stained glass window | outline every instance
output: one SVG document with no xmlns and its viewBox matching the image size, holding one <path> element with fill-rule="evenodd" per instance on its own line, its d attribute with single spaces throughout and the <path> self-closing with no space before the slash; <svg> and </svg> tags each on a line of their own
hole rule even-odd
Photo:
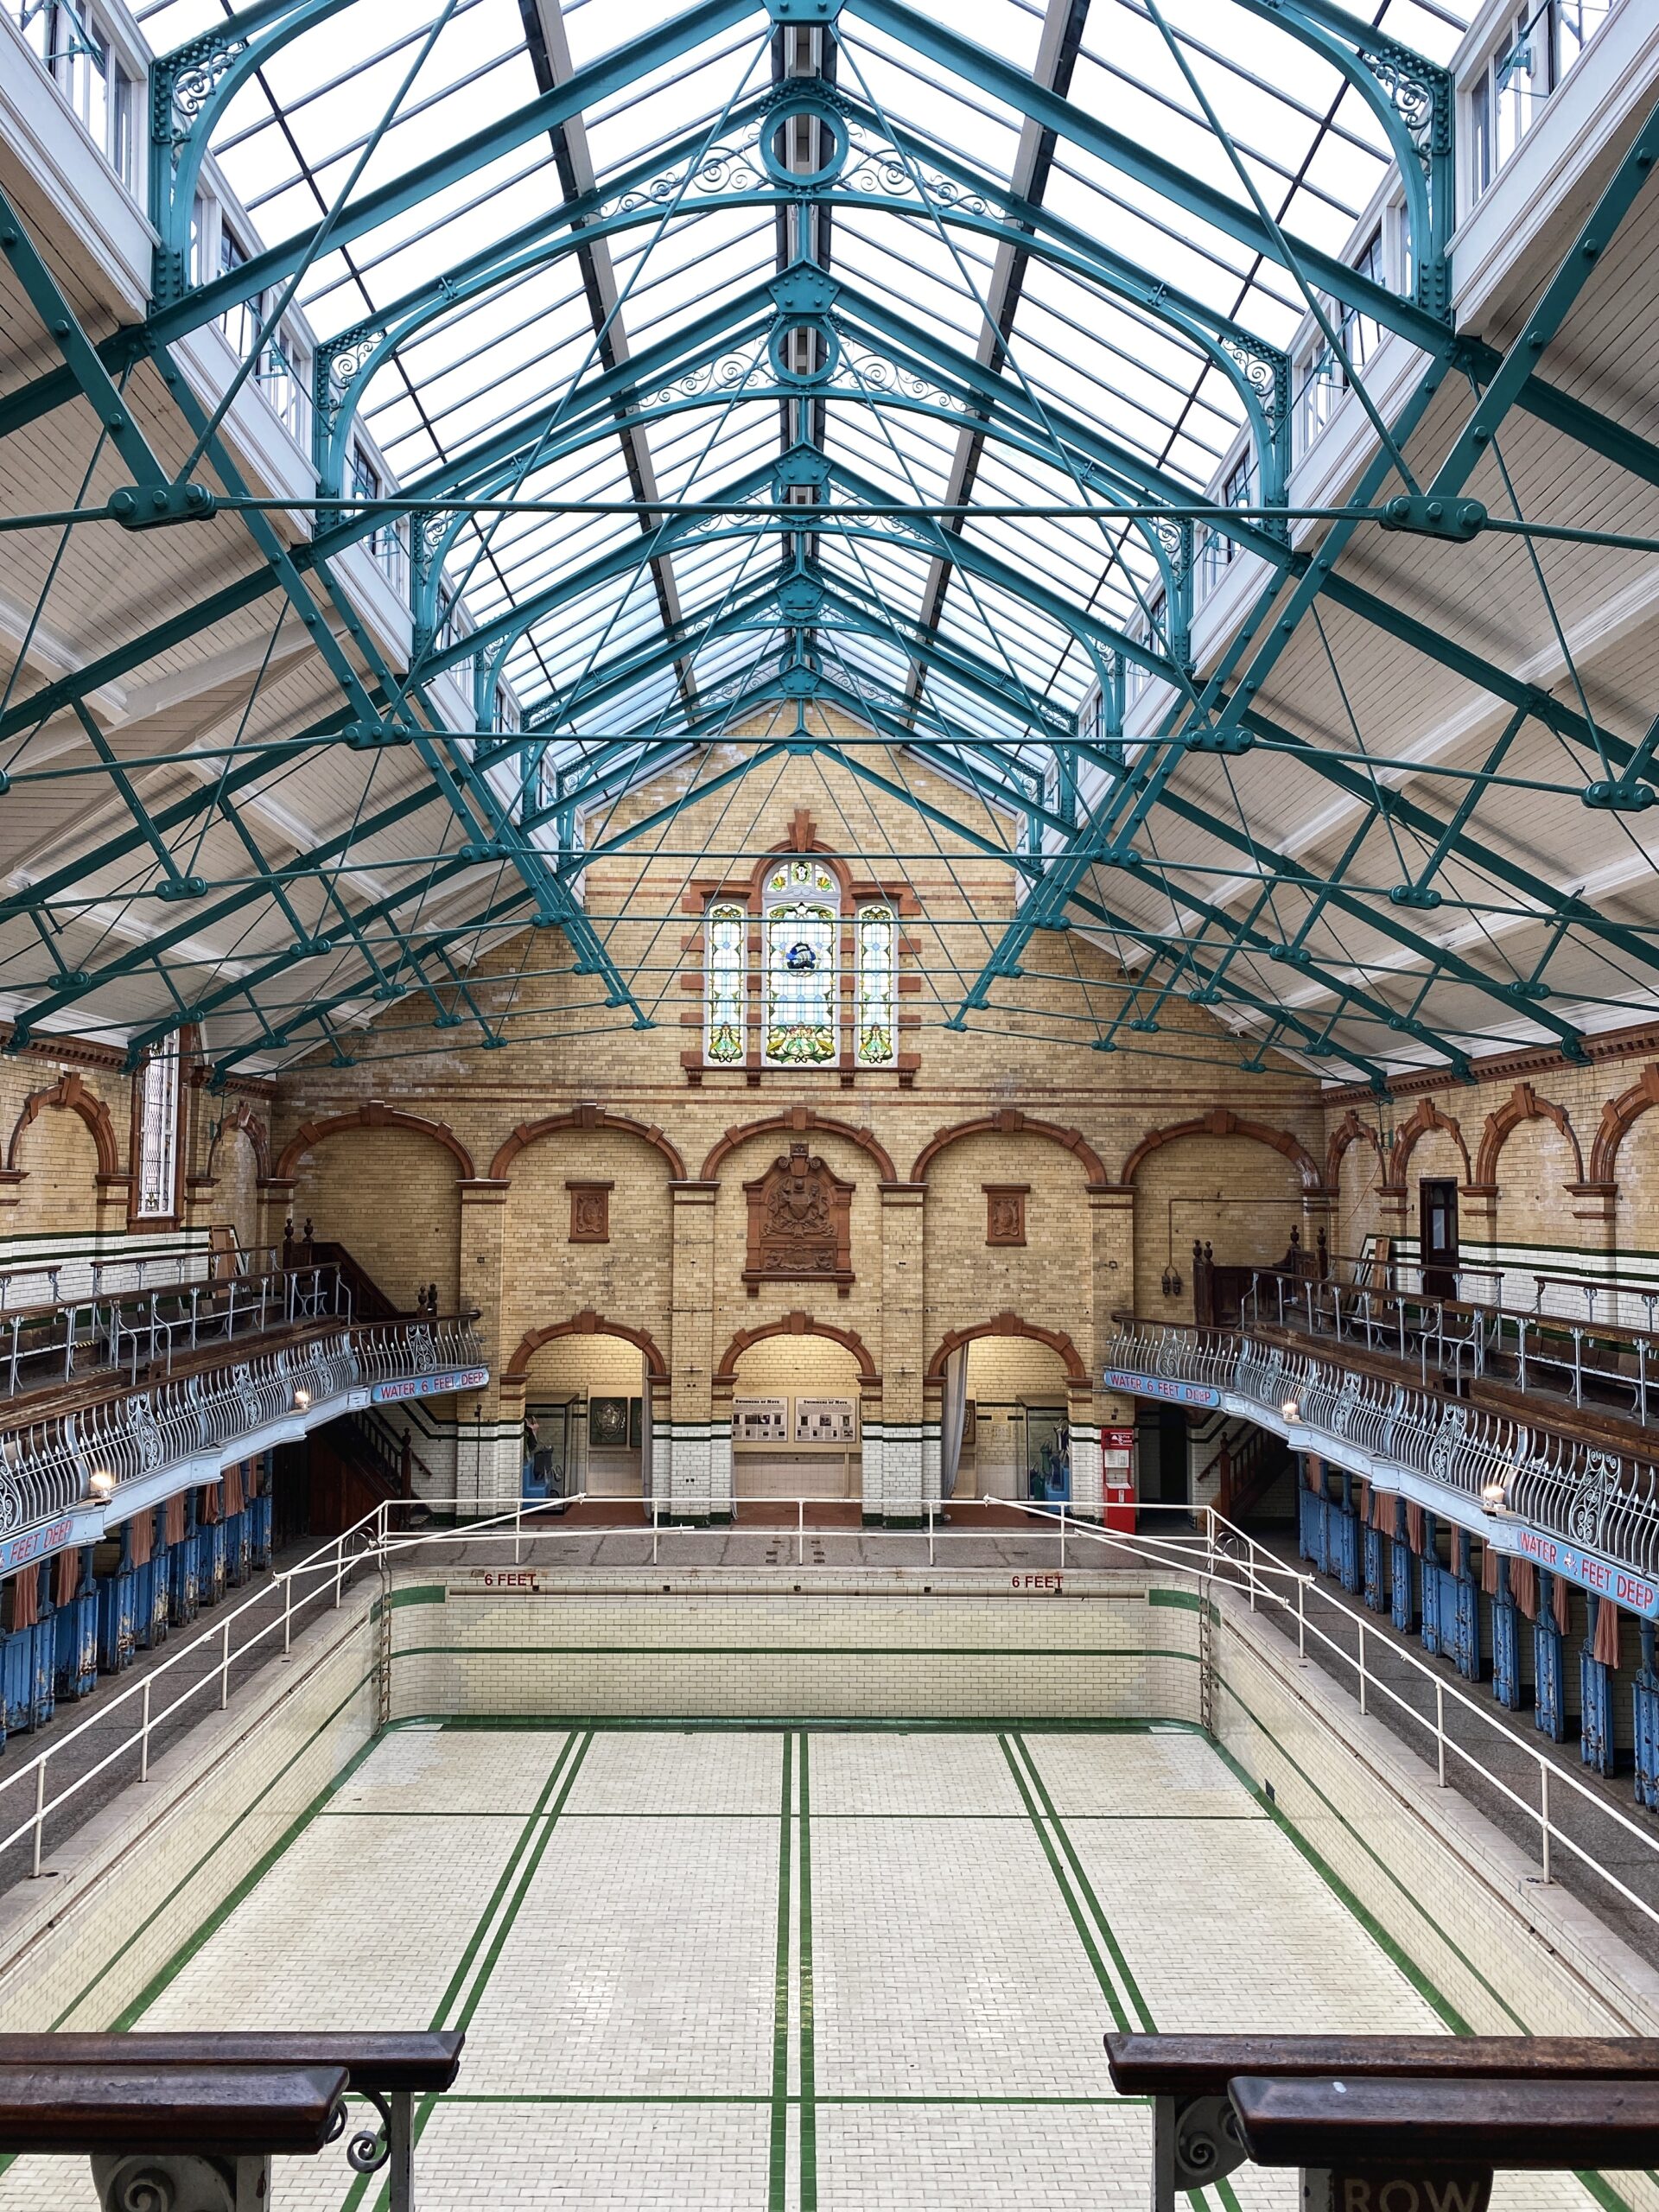
<svg viewBox="0 0 1659 2212">
<path fill-rule="evenodd" d="M 804 856 L 781 861 L 768 872 L 764 889 L 766 1006 L 764 1059 L 775 1065 L 818 1065 L 835 1060 L 838 1052 L 837 943 L 839 932 L 840 884 L 823 862 Z"/>
<path fill-rule="evenodd" d="M 718 1065 L 741 1063 L 745 1054 L 747 912 L 741 904 L 721 903 L 709 906 L 705 916 L 706 1027 L 705 1052 L 709 1061 Z"/>
<path fill-rule="evenodd" d="M 170 1217 L 175 1210 L 180 1115 L 179 1055 L 175 1051 L 153 1053 L 144 1063 L 140 1080 L 138 1141 L 138 1193 L 135 1211 L 137 1217 Z"/>
<path fill-rule="evenodd" d="M 856 941 L 855 1058 L 860 1065 L 890 1065 L 896 1057 L 895 975 L 897 946 L 895 916 L 887 906 L 869 906 L 859 909 Z"/>
</svg>

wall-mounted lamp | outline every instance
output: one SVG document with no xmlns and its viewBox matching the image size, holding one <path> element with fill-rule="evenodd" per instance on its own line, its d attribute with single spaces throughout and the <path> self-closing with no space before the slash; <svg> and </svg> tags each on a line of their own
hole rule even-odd
<svg viewBox="0 0 1659 2212">
<path fill-rule="evenodd" d="M 1167 1265 L 1162 1273 L 1161 1284 L 1163 1294 L 1167 1299 L 1175 1299 L 1181 1296 L 1184 1287 L 1182 1277 L 1178 1268 Z"/>
<path fill-rule="evenodd" d="M 1300 1412 L 1299 1402 L 1294 1397 L 1289 1397 L 1281 1402 L 1280 1410 L 1286 1422 L 1294 1423 L 1297 1421 Z"/>
<path fill-rule="evenodd" d="M 296 1389 L 293 1397 L 293 1403 L 296 1409 L 302 1414 L 309 1409 L 312 1401 L 312 1395 L 308 1389 L 302 1386 Z"/>
<path fill-rule="evenodd" d="M 96 1502 L 105 1503 L 111 1497 L 117 1485 L 113 1474 L 106 1469 L 96 1468 L 90 1472 L 88 1479 L 89 1494 Z"/>
<path fill-rule="evenodd" d="M 1507 1512 L 1507 1478 L 1492 1478 L 1484 1484 L 1480 1495 L 1481 1509 L 1490 1516 L 1497 1516 Z"/>
</svg>

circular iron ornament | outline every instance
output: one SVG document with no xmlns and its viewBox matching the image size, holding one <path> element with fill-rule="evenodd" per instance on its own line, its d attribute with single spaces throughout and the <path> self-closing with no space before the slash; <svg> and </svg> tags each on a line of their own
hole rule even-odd
<svg viewBox="0 0 1659 2212">
<path fill-rule="evenodd" d="M 846 122 L 830 102 L 816 94 L 794 97 L 764 118 L 758 147 L 762 163 L 773 184 L 791 190 L 812 190 L 830 184 L 842 173 L 850 151 L 850 137 Z M 779 156 L 776 143 L 780 133 L 797 120 L 804 118 L 817 120 L 823 125 L 829 142 L 825 158 L 816 169 L 806 172 L 793 171 Z"/>
<path fill-rule="evenodd" d="M 833 377 L 841 361 L 841 340 L 827 318 L 819 316 L 798 316 L 779 324 L 771 336 L 768 351 L 771 365 L 779 381 L 803 391 L 828 381 Z M 822 359 L 810 371 L 798 371 L 790 365 L 787 350 L 789 341 L 796 331 L 810 330 L 818 339 Z"/>
</svg>

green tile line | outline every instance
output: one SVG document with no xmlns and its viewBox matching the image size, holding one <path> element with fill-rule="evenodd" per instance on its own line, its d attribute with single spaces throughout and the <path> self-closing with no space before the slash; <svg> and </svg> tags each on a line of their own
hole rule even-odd
<svg viewBox="0 0 1659 2212">
<path fill-rule="evenodd" d="M 570 1735 L 561 1747 L 531 1814 L 528 1816 L 429 2024 L 429 2028 L 468 2028 L 592 1742 L 592 1731 L 579 1737 Z M 423 2098 L 414 2123 L 413 2141 L 416 2149 L 440 2101 L 435 2094 Z M 340 2212 L 357 2212 L 373 2176 L 365 2174 L 356 2177 L 344 2199 Z M 493 1921 L 496 1932 L 457 2011 L 454 2009 Z M 389 2201 L 389 2185 L 383 2181 L 375 2198 L 375 2212 L 383 2212 Z M 543 1832 L 531 1842 L 539 1822 Z"/>
<path fill-rule="evenodd" d="M 810 1644 L 803 1646 L 772 1643 L 664 1643 L 524 1641 L 509 1643 L 451 1643 L 403 1646 L 392 1653 L 394 1663 L 418 1656 L 474 1657 L 493 1656 L 631 1657 L 652 1662 L 666 1656 L 781 1659 L 875 1658 L 1103 1659 L 1127 1656 L 1197 1666 L 1197 1653 L 1161 1647 L 1071 1645 L 1060 1643 L 1028 1647 L 1010 1644 L 969 1645 Z"/>
<path fill-rule="evenodd" d="M 1127 2031 L 1131 2024 L 1118 1992 L 1071 1887 L 1005 1733 L 999 1733 L 997 1738 L 1033 1829 L 1099 1985 L 1109 2003 L 1116 2027 Z"/>
<path fill-rule="evenodd" d="M 1118 1978 L 1143 2031 L 1156 2031 L 1151 2012 L 1118 1938 L 1060 1818 L 1031 1751 L 1020 1736 L 1014 1737 L 1013 1744 L 1027 1772 L 1033 1789 L 1062 1849 L 1076 1885 L 1110 1956 Z"/>
<path fill-rule="evenodd" d="M 798 1971 L 800 2009 L 799 2046 L 800 2095 L 799 2148 L 801 2212 L 817 2212 L 815 2017 L 813 1973 L 809 1736 L 804 1732 L 799 1738 L 798 1906 Z"/>
<path fill-rule="evenodd" d="M 783 1740 L 782 1776 L 774 1961 L 774 2017 L 768 2168 L 768 2212 L 785 2212 L 789 2096 L 788 2076 L 789 1999 L 791 1966 L 790 1922 L 790 1883 L 793 1736 L 786 1733 Z"/>
</svg>

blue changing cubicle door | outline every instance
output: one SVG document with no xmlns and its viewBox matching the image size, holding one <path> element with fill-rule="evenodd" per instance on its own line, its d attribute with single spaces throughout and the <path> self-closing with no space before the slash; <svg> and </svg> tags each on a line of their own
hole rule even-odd
<svg viewBox="0 0 1659 2212">
<path fill-rule="evenodd" d="M 1382 1613 L 1386 1604 L 1383 1583 L 1383 1541 L 1381 1530 L 1372 1524 L 1369 1513 L 1361 1531 L 1361 1553 L 1363 1594 L 1366 1605 L 1372 1612 Z"/>
<path fill-rule="evenodd" d="M 1493 1695 L 1498 1702 L 1510 1711 L 1519 1711 L 1522 1700 L 1519 1624 L 1520 1615 L 1512 1594 L 1508 1559 L 1500 1557 L 1497 1563 L 1497 1588 L 1492 1605 Z"/>
<path fill-rule="evenodd" d="M 1347 1592 L 1357 1592 L 1361 1583 L 1358 1519 L 1353 1505 L 1351 1473 L 1345 1468 L 1340 1471 L 1341 1502 L 1333 1502 L 1327 1507 L 1327 1540 L 1331 1567 Z"/>
<path fill-rule="evenodd" d="M 137 1607 L 142 1594 L 147 1602 L 146 1571 L 132 1567 L 130 1524 L 122 1525 L 120 1562 L 114 1573 L 99 1580 L 96 1588 L 97 1630 L 97 1664 L 102 1672 L 114 1674 L 131 1665 L 138 1637 Z"/>
<path fill-rule="evenodd" d="M 1533 1625 L 1535 1727 L 1555 1742 L 1565 1740 L 1565 1722 L 1562 1638 L 1553 1614 L 1553 1574 L 1541 1567 L 1538 1574 L 1539 1593 L 1538 1616 Z"/>
<path fill-rule="evenodd" d="M 228 1518 L 225 1525 L 225 1539 L 226 1580 L 230 1586 L 239 1587 L 248 1580 L 251 1562 L 251 1544 L 249 1512 L 246 1508 Z"/>
<path fill-rule="evenodd" d="M 1433 1515 L 1426 1511 L 1423 1516 L 1424 1534 L 1421 1567 L 1421 1641 L 1424 1650 L 1438 1656 L 1442 1647 L 1440 1613 L 1442 1572 L 1439 1560 L 1437 1529 Z"/>
<path fill-rule="evenodd" d="M 1593 1645 L 1602 1599 L 1591 1592 L 1588 1596 L 1586 1636 L 1580 1652 L 1581 1740 L 1580 1746 L 1582 1762 L 1606 1777 L 1614 1774 L 1616 1761 L 1611 1669 L 1594 1656 Z"/>
<path fill-rule="evenodd" d="M 251 1501 L 247 1509 L 251 1544 L 251 1565 L 255 1571 L 268 1568 L 271 1563 L 272 1548 L 272 1497 L 268 1485 L 260 1497 Z M 263 1478 L 267 1485 L 270 1480 L 268 1467 Z"/>
<path fill-rule="evenodd" d="M 1395 1532 L 1392 1543 L 1391 1570 L 1392 1621 L 1395 1629 L 1408 1636 L 1414 1626 L 1413 1557 L 1408 1535 L 1407 1503 L 1403 1497 L 1396 1497 L 1395 1507 Z"/>
<path fill-rule="evenodd" d="M 1440 1628 L 1442 1647 L 1466 1680 L 1478 1681 L 1481 1672 L 1479 1590 L 1471 1569 L 1469 1531 L 1457 1527 L 1452 1533 L 1452 1566 L 1443 1572 L 1441 1585 Z"/>
<path fill-rule="evenodd" d="M 79 1554 L 79 1579 L 74 1597 L 58 1607 L 56 1620 L 55 1662 L 55 1690 L 58 1697 L 73 1701 L 88 1694 L 96 1687 L 99 1654 L 99 1597 L 92 1569 L 92 1547 L 87 1546 Z"/>
<path fill-rule="evenodd" d="M 200 1606 L 199 1553 L 195 1537 L 194 1495 L 186 1493 L 186 1529 L 178 1541 L 168 1546 L 166 1552 L 169 1620 L 173 1625 L 184 1625 L 195 1619 Z"/>
<path fill-rule="evenodd" d="M 1656 1675 L 1655 1623 L 1649 1619 L 1639 1623 L 1641 1662 L 1633 1687 L 1635 1752 L 1635 1795 L 1638 1802 L 1649 1809 L 1659 1809 L 1659 1675 Z"/>
<path fill-rule="evenodd" d="M 194 1534 L 198 1601 L 201 1607 L 212 1607 L 223 1599 L 226 1585 L 226 1562 L 225 1524 L 222 1521 L 200 1525 Z"/>
</svg>

